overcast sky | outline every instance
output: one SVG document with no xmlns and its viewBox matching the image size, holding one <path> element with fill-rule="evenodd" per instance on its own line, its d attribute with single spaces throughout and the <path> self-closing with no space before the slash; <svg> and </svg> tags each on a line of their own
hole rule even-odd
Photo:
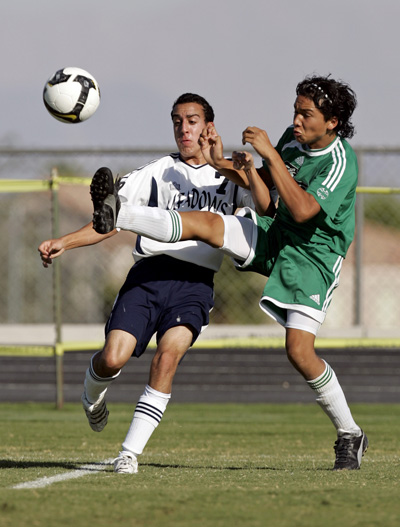
<svg viewBox="0 0 400 527">
<path fill-rule="evenodd" d="M 399 118 L 400 70 L 400 0 L 394 0 L 140 0 L 2 0 L 0 7 L 2 26 L 0 34 L 1 74 L 0 94 L 2 123 L 0 134 L 0 146 L 33 147 L 99 147 L 170 147 L 174 145 L 169 113 L 173 102 L 179 94 L 190 91 L 199 93 L 208 99 L 216 113 L 216 125 L 226 146 L 240 145 L 241 132 L 248 124 L 267 129 L 274 144 L 291 121 L 296 83 L 309 73 L 331 74 L 348 82 L 356 92 L 359 104 L 354 116 L 357 133 L 352 141 L 354 146 L 400 146 Z M 45 82 L 56 70 L 68 66 L 82 67 L 94 75 L 100 85 L 102 100 L 96 114 L 86 122 L 74 125 L 58 122 L 49 115 L 42 102 L 42 93 Z"/>
</svg>

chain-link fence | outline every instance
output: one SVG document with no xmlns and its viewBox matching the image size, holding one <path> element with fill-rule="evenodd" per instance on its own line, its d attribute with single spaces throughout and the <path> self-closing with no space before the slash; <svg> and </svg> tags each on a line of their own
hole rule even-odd
<svg viewBox="0 0 400 527">
<path fill-rule="evenodd" d="M 91 221 L 92 207 L 87 184 L 82 183 L 81 178 L 89 180 L 96 169 L 102 166 L 110 166 L 115 174 L 124 174 L 165 153 L 155 150 L 101 150 L 48 151 L 44 150 L 0 150 L 0 213 L 1 221 L 0 242 L 2 249 L 0 276 L 0 288 L 2 295 L 0 306 L 0 324 L 46 324 L 54 321 L 54 275 L 51 269 L 43 269 L 37 250 L 41 241 L 53 237 L 55 227 L 62 234 L 75 230 Z M 357 326 L 365 329 L 366 335 L 372 329 L 383 332 L 397 328 L 400 315 L 400 278 L 399 274 L 400 254 L 400 195 L 390 189 L 398 186 L 396 178 L 400 160 L 400 150 L 368 150 L 358 150 L 360 166 L 360 185 L 357 202 L 357 234 L 343 267 L 340 286 L 336 291 L 323 328 L 331 328 L 333 336 L 337 329 Z M 66 324 L 104 324 L 116 295 L 132 263 L 131 251 L 134 243 L 134 234 L 122 233 L 98 245 L 69 251 L 60 258 L 61 308 L 61 321 Z M 229 259 L 225 258 L 222 269 L 216 276 L 216 303 L 210 319 L 215 324 L 269 324 L 273 322 L 258 308 L 258 301 L 266 279 L 254 273 L 238 273 Z M 52 197 L 52 190 L 26 187 L 13 189 L 6 181 L 28 180 L 36 183 L 49 180 L 54 167 L 62 181 L 57 190 L 58 209 Z"/>
</svg>

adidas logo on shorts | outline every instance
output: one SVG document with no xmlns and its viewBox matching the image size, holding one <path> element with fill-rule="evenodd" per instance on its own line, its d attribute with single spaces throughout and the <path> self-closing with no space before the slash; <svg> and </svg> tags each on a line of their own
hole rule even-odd
<svg viewBox="0 0 400 527">
<path fill-rule="evenodd" d="M 318 294 L 314 294 L 316 295 L 311 295 L 309 298 L 315 302 L 319 305 L 320 305 L 320 295 Z"/>
</svg>

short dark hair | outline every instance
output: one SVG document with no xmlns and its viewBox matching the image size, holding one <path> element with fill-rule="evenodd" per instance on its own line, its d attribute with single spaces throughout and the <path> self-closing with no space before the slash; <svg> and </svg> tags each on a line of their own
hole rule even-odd
<svg viewBox="0 0 400 527">
<path fill-rule="evenodd" d="M 347 83 L 330 78 L 330 75 L 326 76 L 320 76 L 314 75 L 307 77 L 297 85 L 296 94 L 306 97 L 312 100 L 317 108 L 322 112 L 326 121 L 334 117 L 338 118 L 338 123 L 335 130 L 338 135 L 343 138 L 352 138 L 356 130 L 351 122 L 351 117 L 357 105 L 356 94 Z"/>
<path fill-rule="evenodd" d="M 201 96 L 197 94 L 189 93 L 184 93 L 176 99 L 173 105 L 171 113 L 171 117 L 173 117 L 173 112 L 175 107 L 179 104 L 192 103 L 196 103 L 202 106 L 204 113 L 206 123 L 213 122 L 214 120 L 214 113 L 213 109 L 206 99 Z"/>
</svg>

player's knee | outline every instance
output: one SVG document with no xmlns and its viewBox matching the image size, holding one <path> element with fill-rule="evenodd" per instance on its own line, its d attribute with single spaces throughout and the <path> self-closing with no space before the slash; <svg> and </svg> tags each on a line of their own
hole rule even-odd
<svg viewBox="0 0 400 527">
<path fill-rule="evenodd" d="M 297 366 L 301 364 L 303 357 L 303 355 L 301 349 L 298 345 L 292 345 L 294 344 L 290 345 L 286 345 L 286 351 L 287 357 L 291 364 L 295 366 Z"/>
<path fill-rule="evenodd" d="M 304 378 L 309 379 L 315 378 L 315 372 L 316 368 L 319 368 L 320 359 L 318 357 L 313 346 L 308 346 L 301 343 L 292 343 L 290 345 L 286 344 L 286 351 L 289 361 L 292 365 Z"/>
<path fill-rule="evenodd" d="M 93 366 L 95 373 L 99 376 L 104 378 L 114 376 L 120 371 L 124 364 L 113 355 L 109 353 L 105 354 L 103 352 L 96 355 L 93 359 Z"/>
<path fill-rule="evenodd" d="M 108 376 L 106 375 L 101 375 L 100 370 L 103 372 L 114 372 L 113 375 L 122 369 L 123 367 L 131 357 L 134 351 L 136 344 L 136 338 L 124 331 L 114 330 L 107 334 L 106 343 L 104 349 L 93 358 L 93 365 L 96 372 L 101 376 Z"/>
<path fill-rule="evenodd" d="M 183 213 L 181 214 L 182 220 L 182 240 L 200 240 L 214 247 L 221 247 L 223 243 L 224 223 L 222 218 L 219 214 L 202 211 L 198 212 Z"/>
<path fill-rule="evenodd" d="M 312 349 L 305 345 L 305 343 L 300 340 L 294 339 L 290 339 L 286 341 L 286 353 L 288 358 L 292 365 L 301 370 L 304 364 L 309 358 L 312 353 Z"/>
<path fill-rule="evenodd" d="M 201 232 L 201 240 L 206 242 L 212 246 L 218 248 L 223 246 L 224 240 L 224 222 L 222 218 L 219 214 L 211 213 L 207 213 L 204 228 Z"/>
<path fill-rule="evenodd" d="M 125 365 L 132 355 L 134 349 L 126 349 L 122 350 L 117 348 L 106 347 L 103 351 L 95 356 L 93 360 L 93 366 L 95 371 L 99 376 L 104 377 L 112 376 L 118 373 Z"/>
<path fill-rule="evenodd" d="M 295 366 L 300 367 L 304 364 L 315 359 L 316 355 L 314 347 L 315 335 L 310 332 L 292 328 L 288 328 L 286 335 L 286 344 L 285 342 L 287 356 L 290 362 Z"/>
</svg>

